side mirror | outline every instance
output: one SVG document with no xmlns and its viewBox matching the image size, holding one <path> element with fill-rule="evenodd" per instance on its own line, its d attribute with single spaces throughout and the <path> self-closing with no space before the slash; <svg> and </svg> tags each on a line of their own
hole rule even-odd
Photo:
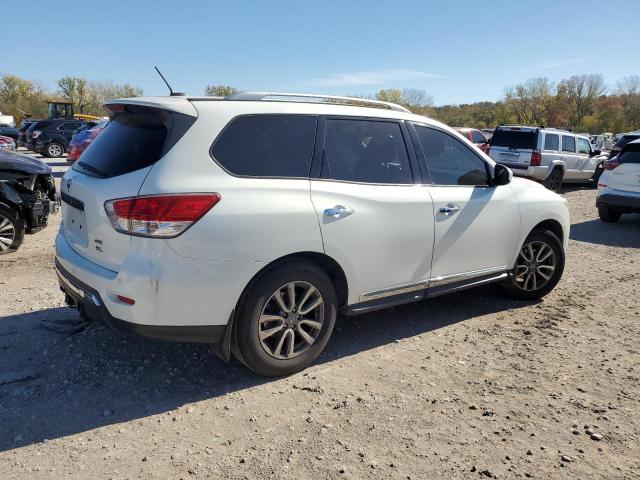
<svg viewBox="0 0 640 480">
<path fill-rule="evenodd" d="M 510 183 L 512 179 L 513 174 L 511 170 L 507 167 L 501 164 L 496 164 L 494 168 L 493 183 L 494 186 L 506 185 Z"/>
<path fill-rule="evenodd" d="M 602 154 L 600 153 L 602 153 L 600 149 L 597 149 L 592 151 L 590 156 L 597 156 Z"/>
</svg>

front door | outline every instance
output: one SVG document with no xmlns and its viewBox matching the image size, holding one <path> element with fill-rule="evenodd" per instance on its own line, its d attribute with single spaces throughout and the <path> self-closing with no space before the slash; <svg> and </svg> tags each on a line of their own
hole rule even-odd
<svg viewBox="0 0 640 480">
<path fill-rule="evenodd" d="M 343 267 L 349 281 L 349 303 L 353 304 L 403 294 L 421 293 L 429 282 L 434 231 L 433 205 L 430 198 L 413 170 L 407 140 L 400 123 L 392 120 L 385 121 L 328 117 L 322 130 L 319 149 L 322 165 L 319 177 L 311 179 L 311 196 L 320 223 L 325 252 Z"/>
<path fill-rule="evenodd" d="M 435 238 L 430 286 L 435 286 L 462 281 L 503 272 L 510 269 L 519 235 L 520 227 L 519 208 L 510 185 L 491 186 L 489 166 L 484 159 L 467 145 L 443 130 L 416 124 L 415 129 L 423 156 L 422 160 L 426 162 L 432 183 L 428 190 L 433 202 L 435 217 Z"/>
</svg>

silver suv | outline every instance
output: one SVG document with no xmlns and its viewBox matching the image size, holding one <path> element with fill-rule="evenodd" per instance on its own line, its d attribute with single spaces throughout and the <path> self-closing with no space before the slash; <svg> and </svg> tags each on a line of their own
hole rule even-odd
<svg viewBox="0 0 640 480">
<path fill-rule="evenodd" d="M 552 128 L 521 126 L 501 126 L 496 129 L 492 138 L 489 154 L 495 161 L 509 167 L 515 175 L 527 177 L 539 181 L 549 189 L 556 191 L 565 183 L 595 183 L 602 172 L 602 165 L 605 159 L 599 157 L 601 150 L 594 150 L 587 136 L 575 134 L 569 131 Z"/>
</svg>

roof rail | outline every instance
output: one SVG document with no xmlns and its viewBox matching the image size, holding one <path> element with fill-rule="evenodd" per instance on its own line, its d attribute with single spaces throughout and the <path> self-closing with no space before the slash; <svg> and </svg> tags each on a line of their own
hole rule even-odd
<svg viewBox="0 0 640 480">
<path fill-rule="evenodd" d="M 271 101 L 321 103 L 337 104 L 341 105 L 367 107 L 382 108 L 400 112 L 411 113 L 409 109 L 393 103 L 352 97 L 335 96 L 312 94 L 290 93 L 267 92 L 251 91 L 243 91 L 226 97 L 225 100 L 238 101 Z"/>
</svg>

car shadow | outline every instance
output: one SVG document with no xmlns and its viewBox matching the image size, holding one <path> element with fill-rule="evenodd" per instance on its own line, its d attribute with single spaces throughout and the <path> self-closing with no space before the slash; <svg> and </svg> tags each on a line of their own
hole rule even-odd
<svg viewBox="0 0 640 480">
<path fill-rule="evenodd" d="M 598 219 L 577 223 L 571 224 L 570 237 L 572 240 L 609 246 L 632 248 L 640 248 L 640 215 L 634 214 L 623 215 L 616 223 L 607 223 Z"/>
<path fill-rule="evenodd" d="M 586 183 L 566 184 L 566 182 L 560 189 L 557 193 L 562 194 L 578 191 L 589 190 L 595 191 L 594 187 L 590 184 Z"/>
<path fill-rule="evenodd" d="M 87 431 L 99 427 L 172 411 L 186 404 L 221 396 L 227 393 L 250 388 L 273 380 L 257 376 L 234 360 L 226 364 L 211 353 L 206 345 L 169 343 L 125 336 L 94 325 L 83 331 L 72 333 L 65 330 L 77 327 L 75 311 L 65 307 L 44 310 L 0 318 L 0 451 Z M 369 314 L 340 318 L 329 345 L 315 364 L 327 363 L 409 337 L 429 332 L 482 315 L 527 306 L 531 303 L 508 301 L 490 286 Z"/>
</svg>

